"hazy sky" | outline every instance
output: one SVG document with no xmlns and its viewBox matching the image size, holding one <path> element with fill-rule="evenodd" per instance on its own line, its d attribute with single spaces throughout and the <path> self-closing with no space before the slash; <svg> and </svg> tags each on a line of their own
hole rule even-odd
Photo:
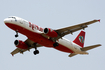
<svg viewBox="0 0 105 70">
<path fill-rule="evenodd" d="M 105 40 L 104 42 L 105 34 L 105 0 L 0 0 L 0 44 L 0 70 L 105 70 Z M 91 50 L 89 51 L 89 55 L 77 55 L 71 58 L 68 57 L 69 53 L 67 53 L 61 52 L 52 48 L 45 48 L 47 47 L 38 48 L 38 49 L 40 52 L 41 53 L 35 56 L 33 53 L 34 49 L 30 50 L 30 52 L 26 51 L 23 55 L 21 54 L 16 54 L 13 58 L 10 53 L 16 48 L 14 44 L 14 41 L 17 39 L 25 41 L 28 38 L 20 34 L 18 38 L 13 37 L 16 33 L 12 30 L 7 27 L 4 23 L 3 20 L 9 16 L 17 16 L 25 19 L 37 25 L 45 28 L 46 27 L 53 28 L 51 29 L 56 29 L 73 25 L 85 22 L 96 19 L 101 19 L 101 21 L 100 23 L 98 22 L 91 25 L 89 25 L 89 27 L 85 29 L 86 33 L 85 46 L 88 46 L 98 44 L 102 44 L 102 46 Z M 78 31 L 73 34 L 73 35 L 70 34 L 64 37 L 66 38 L 72 41 L 73 41 L 80 31 Z"/>
</svg>

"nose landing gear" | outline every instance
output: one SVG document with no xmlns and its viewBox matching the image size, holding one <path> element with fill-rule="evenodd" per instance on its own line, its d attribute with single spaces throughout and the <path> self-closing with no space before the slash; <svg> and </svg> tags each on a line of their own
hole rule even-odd
<svg viewBox="0 0 105 70">
<path fill-rule="evenodd" d="M 15 37 L 18 37 L 18 30 L 16 30 L 16 34 Z"/>
</svg>

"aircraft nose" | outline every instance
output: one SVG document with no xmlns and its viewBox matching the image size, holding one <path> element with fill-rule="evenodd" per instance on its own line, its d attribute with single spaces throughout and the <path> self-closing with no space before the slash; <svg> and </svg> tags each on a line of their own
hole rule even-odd
<svg viewBox="0 0 105 70">
<path fill-rule="evenodd" d="M 4 19 L 4 23 L 5 23 L 9 20 L 7 19 L 8 18 Z"/>
<path fill-rule="evenodd" d="M 7 17 L 5 20 L 4 18 L 4 23 L 9 23 L 10 21 Z"/>
</svg>

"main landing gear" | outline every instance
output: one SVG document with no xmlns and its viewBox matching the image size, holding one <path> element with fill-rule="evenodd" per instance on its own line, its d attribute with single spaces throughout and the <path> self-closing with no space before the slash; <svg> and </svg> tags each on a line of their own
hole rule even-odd
<svg viewBox="0 0 105 70">
<path fill-rule="evenodd" d="M 16 33 L 15 37 L 18 37 L 18 31 L 16 29 Z"/>
<path fill-rule="evenodd" d="M 53 44 L 54 48 L 57 46 L 58 46 L 60 45 L 56 42 Z"/>
<path fill-rule="evenodd" d="M 34 45 L 35 49 L 35 51 L 33 53 L 34 55 L 39 54 L 39 49 L 38 51 L 36 45 L 37 43 L 32 44 Z"/>
</svg>

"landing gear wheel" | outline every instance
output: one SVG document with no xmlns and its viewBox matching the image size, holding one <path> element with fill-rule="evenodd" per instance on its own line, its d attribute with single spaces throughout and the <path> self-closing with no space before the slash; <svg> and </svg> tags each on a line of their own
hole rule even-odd
<svg viewBox="0 0 105 70">
<path fill-rule="evenodd" d="M 39 52 L 40 51 L 36 50 L 32 53 L 34 53 L 34 55 L 39 54 Z"/>
<path fill-rule="evenodd" d="M 34 55 L 39 54 L 39 50 L 37 50 L 37 46 L 36 48 L 37 43 L 33 43 L 33 45 L 35 49 L 34 53 L 33 51 Z"/>
<path fill-rule="evenodd" d="M 18 37 L 17 33 L 15 36 L 16 37 Z"/>
<path fill-rule="evenodd" d="M 59 45 L 56 41 L 53 45 L 54 47 L 59 46 Z"/>
</svg>

